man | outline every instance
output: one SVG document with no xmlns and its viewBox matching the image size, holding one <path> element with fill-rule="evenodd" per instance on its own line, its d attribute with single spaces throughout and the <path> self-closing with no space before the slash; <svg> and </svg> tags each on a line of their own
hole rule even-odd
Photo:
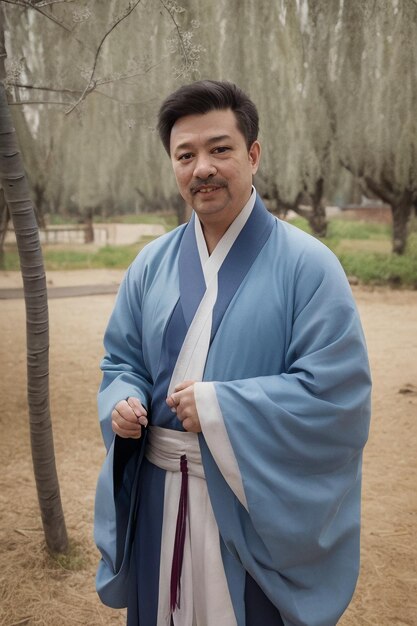
<svg viewBox="0 0 417 626">
<path fill-rule="evenodd" d="M 370 383 L 366 349 L 358 317 L 343 270 L 331 252 L 315 239 L 269 215 L 251 183 L 260 161 L 257 108 L 233 83 L 201 81 L 180 88 L 161 105 L 158 129 L 171 161 L 181 196 L 195 210 L 189 223 L 146 246 L 125 275 L 106 333 L 103 380 L 99 395 L 99 413 L 108 454 L 99 480 L 96 504 L 96 540 L 102 554 L 96 585 L 103 601 L 113 607 L 128 606 L 127 625 L 224 626 L 334 626 L 350 600 L 358 576 L 361 456 L 368 432 Z"/>
</svg>

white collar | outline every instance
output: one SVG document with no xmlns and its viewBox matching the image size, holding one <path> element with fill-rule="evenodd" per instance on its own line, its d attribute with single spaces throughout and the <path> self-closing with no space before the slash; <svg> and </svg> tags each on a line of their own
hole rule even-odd
<svg viewBox="0 0 417 626">
<path fill-rule="evenodd" d="M 256 200 L 256 189 L 252 184 L 252 191 L 249 200 L 228 228 L 218 243 L 210 256 L 209 255 L 200 220 L 195 214 L 195 234 L 201 263 L 207 287 L 213 276 L 217 274 L 223 262 L 231 248 L 250 216 Z"/>
</svg>

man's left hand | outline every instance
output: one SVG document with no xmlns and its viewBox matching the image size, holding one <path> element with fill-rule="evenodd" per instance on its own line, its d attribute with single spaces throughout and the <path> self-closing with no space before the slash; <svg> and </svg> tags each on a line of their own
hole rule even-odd
<svg viewBox="0 0 417 626">
<path fill-rule="evenodd" d="M 183 427 L 186 431 L 191 432 L 198 433 L 202 431 L 196 405 L 194 391 L 194 381 L 184 381 L 175 387 L 175 391 L 168 397 L 166 401 L 169 407 L 175 412 Z"/>
</svg>

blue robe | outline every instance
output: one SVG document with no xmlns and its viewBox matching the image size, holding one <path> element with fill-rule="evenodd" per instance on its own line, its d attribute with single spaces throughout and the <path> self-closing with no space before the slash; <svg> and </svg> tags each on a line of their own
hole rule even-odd
<svg viewBox="0 0 417 626">
<path fill-rule="evenodd" d="M 219 529 L 224 567 L 238 625 L 245 626 L 244 588 L 247 572 L 279 610 L 286 626 L 334 626 L 352 597 L 359 570 L 360 499 L 362 450 L 368 435 L 370 408 L 370 375 L 363 333 L 346 277 L 336 258 L 324 245 L 292 226 L 271 217 L 258 197 L 251 215 L 220 270 L 218 296 L 213 314 L 213 331 L 203 380 L 214 381 L 217 398 L 243 481 L 249 511 L 241 505 L 218 468 L 202 433 L 199 439 L 209 494 Z M 182 430 L 179 420 L 164 405 L 165 386 L 182 342 L 205 288 L 192 223 L 151 242 L 138 256 L 125 275 L 105 336 L 106 355 L 102 363 L 103 379 L 99 395 L 99 411 L 103 435 L 108 453 L 99 478 L 96 501 L 95 539 L 102 554 L 97 576 L 97 590 L 104 603 L 118 608 L 138 601 L 139 624 L 149 626 L 155 622 L 158 598 L 159 562 L 163 507 L 164 472 L 144 459 L 146 435 L 139 441 L 114 438 L 109 417 L 115 404 L 123 398 L 136 395 L 149 410 L 153 425 Z M 132 598 L 131 560 L 143 600 Z"/>
</svg>

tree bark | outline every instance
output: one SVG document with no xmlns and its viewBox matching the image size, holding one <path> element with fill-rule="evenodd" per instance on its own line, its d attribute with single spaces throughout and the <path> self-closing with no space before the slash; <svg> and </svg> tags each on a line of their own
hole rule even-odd
<svg viewBox="0 0 417 626">
<path fill-rule="evenodd" d="M 322 177 L 316 181 L 314 193 L 310 194 L 312 205 L 312 210 L 311 215 L 307 217 L 309 223 L 313 234 L 320 238 L 326 237 L 328 224 L 326 216 L 326 212 L 323 200 L 324 181 Z"/>
<path fill-rule="evenodd" d="M 401 255 L 405 253 L 408 235 L 408 224 L 411 216 L 413 205 L 413 192 L 409 189 L 402 190 L 400 193 L 394 190 L 389 182 L 378 183 L 366 176 L 364 180 L 366 187 L 374 194 L 390 205 L 393 219 L 392 240 L 392 249 L 393 253 Z"/>
<path fill-rule="evenodd" d="M 400 255 L 404 254 L 406 247 L 408 235 L 408 224 L 411 216 L 412 208 L 412 195 L 410 191 L 406 190 L 399 199 L 397 203 L 393 203 L 391 207 L 393 218 L 393 239 L 392 244 L 394 253 Z"/>
<path fill-rule="evenodd" d="M 5 201 L 9 208 L 15 231 L 22 273 L 26 309 L 28 401 L 31 445 L 34 471 L 42 520 L 47 546 L 53 552 L 65 552 L 68 548 L 68 540 L 61 500 L 55 461 L 51 419 L 49 404 L 49 324 L 46 280 L 37 224 L 14 128 L 7 101 L 4 85 L 0 81 L 0 182 L 4 191 Z"/>
<path fill-rule="evenodd" d="M 323 201 L 323 194 L 324 180 L 321 178 L 316 181 L 315 189 L 313 194 L 308 194 L 300 192 L 293 203 L 283 201 L 275 184 L 271 195 L 275 201 L 279 213 L 285 217 L 287 213 L 291 210 L 308 221 L 313 235 L 320 238 L 327 236 L 327 221 L 325 207 Z M 301 207 L 300 204 L 305 197 L 308 202 L 306 195 L 310 198 L 311 204 L 311 209 Z"/>
<path fill-rule="evenodd" d="M 3 189 L 0 188 L 0 268 L 4 268 L 4 244 L 7 233 L 8 226 L 10 217 L 7 205 L 4 198 L 4 194 Z"/>
</svg>

